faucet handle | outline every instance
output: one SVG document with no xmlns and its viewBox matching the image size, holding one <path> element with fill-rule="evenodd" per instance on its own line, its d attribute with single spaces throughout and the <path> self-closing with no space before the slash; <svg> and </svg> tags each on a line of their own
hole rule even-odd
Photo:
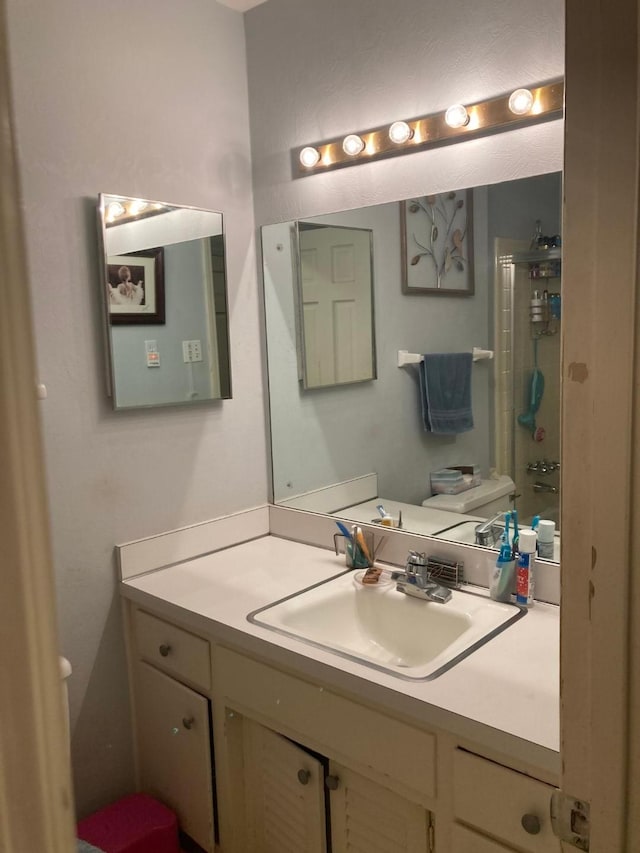
<svg viewBox="0 0 640 853">
<path fill-rule="evenodd" d="M 425 573 L 428 563 L 428 559 L 424 553 L 410 550 L 407 556 L 405 566 L 405 572 L 409 575 L 421 575 Z"/>
<path fill-rule="evenodd" d="M 418 566 L 426 566 L 428 561 L 425 553 L 409 550 L 406 562 Z"/>
</svg>

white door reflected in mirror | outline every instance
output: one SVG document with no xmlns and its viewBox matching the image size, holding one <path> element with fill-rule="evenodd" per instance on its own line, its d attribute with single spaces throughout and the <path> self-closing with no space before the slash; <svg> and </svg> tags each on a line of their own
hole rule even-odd
<svg viewBox="0 0 640 853">
<path fill-rule="evenodd" d="M 301 336 L 303 340 L 303 383 L 305 389 L 309 389 L 370 380 L 375 378 L 373 305 L 372 232 L 366 229 L 332 227 L 306 222 L 298 222 L 299 264 L 298 297 L 301 308 Z"/>
</svg>

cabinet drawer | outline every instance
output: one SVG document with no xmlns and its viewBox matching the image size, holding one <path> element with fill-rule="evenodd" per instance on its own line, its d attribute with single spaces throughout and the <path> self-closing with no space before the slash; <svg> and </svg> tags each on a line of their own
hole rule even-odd
<svg viewBox="0 0 640 853">
<path fill-rule="evenodd" d="M 456 818 L 520 849 L 537 853 L 560 853 L 560 841 L 553 835 L 550 818 L 550 800 L 553 787 L 457 748 L 454 757 L 454 812 Z M 539 829 L 534 835 L 523 827 L 522 820 L 525 815 L 530 816 L 530 822 L 537 818 Z"/>
<path fill-rule="evenodd" d="M 210 647 L 207 641 L 145 612 L 136 610 L 133 617 L 137 651 L 140 657 L 168 673 L 185 680 L 206 691 L 210 690 L 211 682 Z"/>
<path fill-rule="evenodd" d="M 402 785 L 417 802 L 435 796 L 435 736 L 315 685 L 218 646 L 216 652 L 216 672 L 225 687 L 225 697 L 229 707 L 235 707 L 243 713 L 265 719 L 271 727 L 302 739 L 313 748 L 322 751 L 330 750 L 335 757 L 358 764 Z"/>
</svg>

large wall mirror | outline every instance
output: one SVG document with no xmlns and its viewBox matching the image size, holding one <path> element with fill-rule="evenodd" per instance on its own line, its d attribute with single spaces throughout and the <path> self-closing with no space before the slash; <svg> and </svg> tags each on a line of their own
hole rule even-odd
<svg viewBox="0 0 640 853">
<path fill-rule="evenodd" d="M 528 524 L 537 515 L 554 522 L 559 532 L 561 241 L 562 175 L 552 173 L 503 183 L 451 190 L 474 210 L 468 237 L 450 240 L 451 267 L 468 277 L 450 294 L 403 286 L 403 271 L 429 244 L 407 213 L 413 206 L 431 203 L 428 196 L 305 219 L 305 229 L 312 223 L 330 228 L 364 229 L 372 234 L 377 378 L 373 381 L 306 392 L 298 370 L 301 343 L 296 328 L 296 275 L 302 259 L 295 257 L 297 222 L 288 222 L 262 227 L 270 399 L 274 502 L 363 522 L 376 521 L 378 504 L 411 531 L 477 545 L 476 526 L 499 506 L 517 507 L 520 523 Z M 471 363 L 472 429 L 451 436 L 425 432 L 421 409 L 418 363 L 398 367 L 401 350 L 414 355 L 472 352 L 476 347 L 494 355 Z M 459 493 L 459 507 L 443 509 L 424 503 L 434 496 L 432 473 L 464 465 L 484 482 L 489 496 L 494 485 L 501 501 L 465 502 L 476 486 Z M 455 265 L 456 250 L 462 261 Z M 554 557 L 559 555 L 558 537 Z"/>
<path fill-rule="evenodd" d="M 108 358 L 108 385 L 115 409 L 194 404 L 231 397 L 228 312 L 223 222 L 222 213 L 119 195 L 100 194 L 98 210 L 98 226 L 103 250 L 102 287 Z"/>
</svg>

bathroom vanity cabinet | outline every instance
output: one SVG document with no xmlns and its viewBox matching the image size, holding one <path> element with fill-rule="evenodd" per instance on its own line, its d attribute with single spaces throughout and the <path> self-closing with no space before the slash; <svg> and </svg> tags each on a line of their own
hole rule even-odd
<svg viewBox="0 0 640 853">
<path fill-rule="evenodd" d="M 265 536 L 191 559 L 171 540 L 141 540 L 121 567 L 130 574 L 122 584 L 139 786 L 175 809 L 182 829 L 208 853 L 354 853 L 358 850 L 391 853 L 560 853 L 560 842 L 551 834 L 550 797 L 559 780 L 558 659 L 558 608 L 540 603 L 525 617 L 432 681 L 405 679 L 367 667 L 248 621 L 249 612 L 336 575 L 336 556 L 327 550 L 272 536 Z M 188 542 L 191 553 L 202 553 L 202 542 Z M 166 566 L 150 571 L 158 557 Z"/>
<path fill-rule="evenodd" d="M 389 711 L 305 676 L 305 671 L 276 666 L 206 634 L 198 634 L 147 608 L 126 602 L 139 786 L 174 808 L 182 829 L 208 853 L 267 853 L 272 850 L 311 853 L 375 850 L 381 853 L 559 853 L 561 846 L 550 830 L 549 805 L 555 779 L 520 760 L 514 760 L 439 728 Z M 219 847 L 214 844 L 215 810 L 220 823 Z M 213 781 L 213 741 L 217 783 Z"/>
</svg>

